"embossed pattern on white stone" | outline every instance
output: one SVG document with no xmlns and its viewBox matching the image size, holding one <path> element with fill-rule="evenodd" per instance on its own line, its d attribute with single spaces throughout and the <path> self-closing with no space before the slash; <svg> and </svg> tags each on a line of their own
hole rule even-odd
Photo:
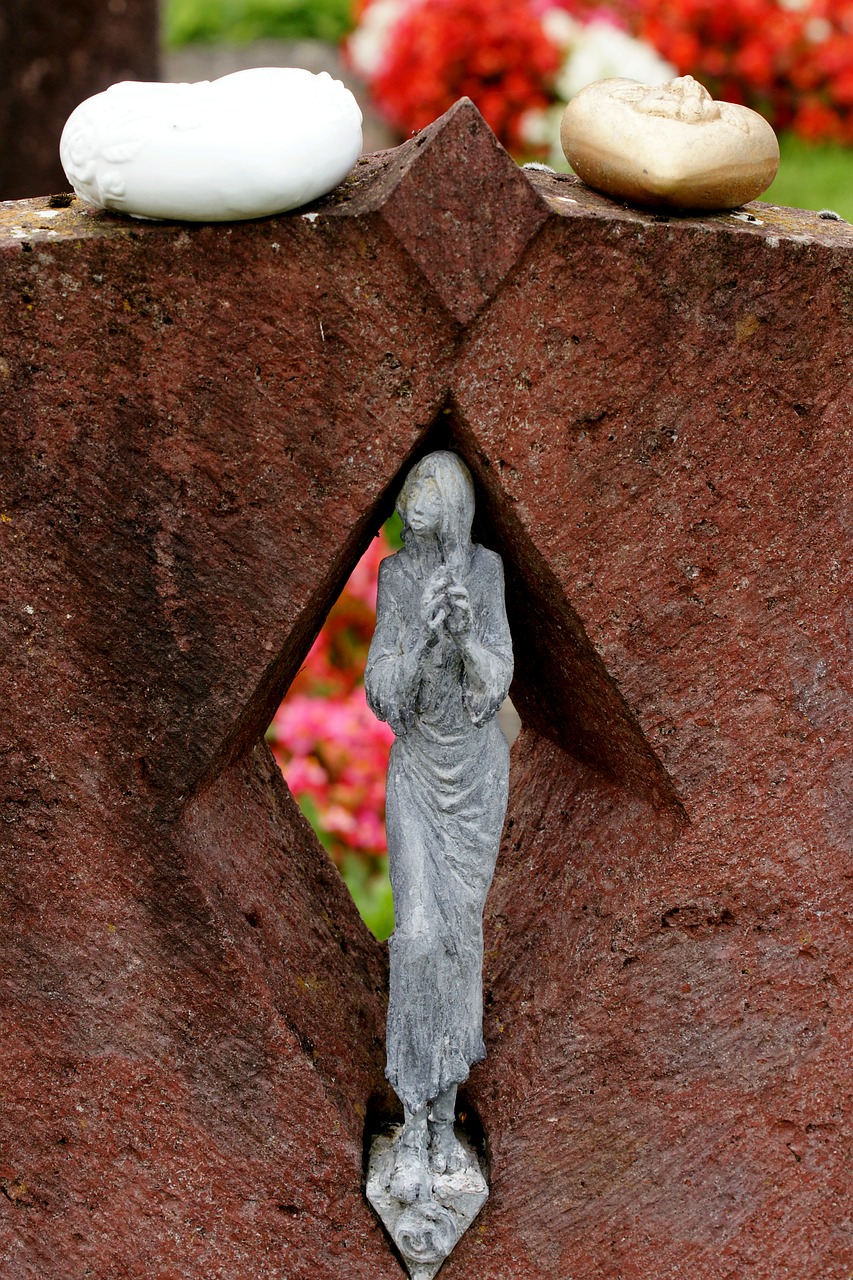
<svg viewBox="0 0 853 1280">
<path fill-rule="evenodd" d="M 311 202 L 334 188 L 346 176 L 362 152 L 361 112 L 351 92 L 325 72 L 315 75 L 299 68 L 258 68 L 195 84 L 120 83 L 80 104 L 67 120 L 60 142 L 60 157 L 69 180 L 80 198 L 97 207 L 145 218 L 196 221 L 231 221 L 273 215 Z"/>
<path fill-rule="evenodd" d="M 692 210 L 729 210 L 758 197 L 773 181 L 779 166 L 779 146 L 772 127 L 757 113 L 740 105 L 715 101 L 704 87 L 688 75 L 654 87 L 619 78 L 602 80 L 584 89 L 566 106 L 561 125 L 561 145 L 575 173 L 592 187 L 608 195 L 642 206 Z"/>
</svg>

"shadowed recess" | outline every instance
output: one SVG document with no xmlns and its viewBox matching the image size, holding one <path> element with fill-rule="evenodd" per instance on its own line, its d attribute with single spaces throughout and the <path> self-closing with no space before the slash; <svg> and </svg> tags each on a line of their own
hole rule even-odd
<svg viewBox="0 0 853 1280">
<path fill-rule="evenodd" d="M 366 546 L 392 510 L 405 475 L 413 464 L 433 449 L 454 448 L 469 465 L 477 483 L 478 497 L 474 539 L 500 553 L 504 561 L 508 609 L 516 656 L 513 701 L 524 723 L 594 770 L 651 803 L 684 813 L 669 777 L 643 735 L 635 718 L 588 638 L 581 621 L 548 565 L 520 524 L 501 489 L 497 471 L 474 446 L 448 398 L 373 508 L 351 533 L 333 570 L 295 627 L 243 718 L 244 731 L 233 739 L 232 753 L 258 737 L 303 661 L 324 620 Z"/>
<path fill-rule="evenodd" d="M 501 487 L 498 471 L 473 442 L 462 419 L 449 404 L 444 411 L 454 446 L 467 462 L 477 483 L 478 501 L 474 529 L 476 539 L 500 553 L 504 561 L 507 606 L 516 657 L 512 697 L 523 723 L 552 740 L 561 749 L 652 803 L 676 809 L 685 818 L 681 802 L 665 769 L 643 735 L 636 718 L 607 671 L 556 576 L 521 525 Z"/>
</svg>

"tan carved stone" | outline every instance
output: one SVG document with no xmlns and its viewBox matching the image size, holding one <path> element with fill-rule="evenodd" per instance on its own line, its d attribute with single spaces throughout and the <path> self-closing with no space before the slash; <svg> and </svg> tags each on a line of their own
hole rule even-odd
<svg viewBox="0 0 853 1280">
<path fill-rule="evenodd" d="M 779 165 L 779 146 L 773 129 L 758 113 L 740 105 L 715 101 L 704 87 L 688 75 L 659 86 L 647 86 L 631 80 L 615 78 L 593 83 L 574 97 L 565 110 L 561 126 L 561 145 L 573 169 L 587 184 L 604 193 L 642 206 L 694 210 L 731 209 L 758 197 L 773 181 Z"/>
</svg>

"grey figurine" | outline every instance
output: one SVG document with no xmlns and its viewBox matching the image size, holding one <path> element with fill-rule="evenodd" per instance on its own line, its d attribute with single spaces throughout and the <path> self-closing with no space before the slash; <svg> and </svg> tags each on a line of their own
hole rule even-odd
<svg viewBox="0 0 853 1280">
<path fill-rule="evenodd" d="M 495 715 L 507 695 L 513 668 L 511 640 L 505 611 L 502 562 L 496 554 L 470 541 L 475 496 L 469 471 L 454 453 L 440 450 L 426 457 L 408 474 L 398 501 L 405 546 L 380 566 L 376 626 L 364 679 L 371 709 L 395 731 L 387 779 L 386 818 L 395 925 L 390 942 L 390 994 L 387 1024 L 387 1075 L 404 1107 L 404 1126 L 386 1160 L 389 1196 L 403 1206 L 419 1202 L 427 1218 L 436 1216 L 436 1181 L 467 1170 L 475 1158 L 454 1134 L 456 1092 L 472 1065 L 485 1056 L 482 1029 L 483 910 L 495 865 L 507 803 L 510 750 Z"/>
</svg>

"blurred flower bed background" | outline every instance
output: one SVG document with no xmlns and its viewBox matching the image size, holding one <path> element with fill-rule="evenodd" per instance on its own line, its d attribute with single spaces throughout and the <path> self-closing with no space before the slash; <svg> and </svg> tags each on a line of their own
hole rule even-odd
<svg viewBox="0 0 853 1280">
<path fill-rule="evenodd" d="M 781 173 L 764 199 L 816 210 L 827 206 L 853 221 L 853 173 L 853 0 L 354 0 L 166 0 L 163 16 L 165 42 L 174 49 L 195 42 L 299 41 L 299 64 L 321 69 L 306 42 L 328 45 L 333 75 L 342 67 L 363 87 L 362 103 L 377 111 L 398 141 L 432 121 L 462 95 L 471 97 L 503 143 L 520 160 L 542 160 L 567 169 L 555 144 L 563 105 L 584 85 L 613 74 L 656 84 L 677 74 L 693 74 L 718 98 L 745 104 L 762 113 L 781 134 Z M 385 852 L 384 789 L 392 732 L 372 716 L 364 700 L 363 671 L 374 622 L 378 562 L 400 542 L 390 522 L 372 543 L 331 614 L 269 730 L 268 739 L 295 796 L 347 882 L 366 923 L 381 938 L 392 931 L 393 913 Z"/>
<path fill-rule="evenodd" d="M 401 139 L 435 118 L 462 94 L 470 95 L 501 139 L 520 160 L 538 159 L 566 167 L 555 147 L 556 122 L 566 101 L 585 84 L 612 74 L 655 82 L 674 74 L 693 74 L 717 97 L 746 104 L 763 113 L 780 133 L 783 166 L 766 199 L 807 208 L 831 207 L 853 220 L 853 192 L 849 146 L 853 144 L 853 0 L 164 0 L 163 31 L 168 49 L 203 42 L 235 45 L 254 40 L 322 41 L 343 54 L 344 64 L 361 80 L 369 101 Z"/>
<path fill-rule="evenodd" d="M 376 719 L 368 707 L 362 679 L 375 622 L 378 571 L 381 560 L 400 545 L 398 521 L 390 521 L 373 540 L 356 567 L 269 728 L 267 738 L 293 794 L 343 876 L 368 927 L 380 938 L 388 937 L 393 927 L 393 908 L 387 865 L 384 817 L 385 776 L 393 734 L 388 725 Z"/>
</svg>

